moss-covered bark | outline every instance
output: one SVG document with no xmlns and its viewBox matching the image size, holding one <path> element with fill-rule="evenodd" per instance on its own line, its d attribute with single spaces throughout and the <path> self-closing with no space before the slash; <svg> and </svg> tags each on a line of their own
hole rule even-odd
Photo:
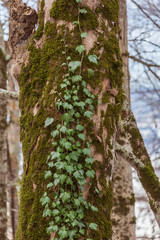
<svg viewBox="0 0 160 240">
<path fill-rule="evenodd" d="M 79 34 L 79 30 L 77 26 L 72 27 L 72 22 L 77 20 L 77 5 L 76 1 L 70 0 L 58 0 L 53 3 L 52 9 L 50 11 L 52 22 L 48 21 L 43 27 L 41 19 L 39 28 L 29 45 L 29 61 L 27 65 L 23 66 L 20 77 L 20 102 L 21 116 L 20 121 L 21 133 L 24 161 L 24 171 L 21 189 L 21 199 L 19 223 L 16 238 L 18 240 L 45 240 L 50 238 L 46 233 L 46 229 L 48 222 L 48 218 L 42 218 L 43 210 L 40 201 L 45 189 L 47 183 L 44 179 L 44 172 L 46 168 L 46 159 L 52 149 L 50 132 L 60 121 L 63 112 L 57 110 L 55 106 L 56 98 L 54 91 L 56 86 L 60 94 L 61 90 L 60 85 L 66 72 L 66 67 L 61 65 L 65 60 L 64 52 L 65 48 L 63 41 L 65 29 L 65 41 L 67 45 L 67 51 L 72 60 L 76 60 L 77 56 L 75 48 L 82 43 Z M 86 7 L 85 1 L 82 7 L 86 9 L 88 14 L 80 16 L 81 28 L 94 36 L 96 40 L 88 51 L 84 58 L 82 73 L 83 79 L 87 82 L 89 90 L 96 95 L 94 116 L 90 121 L 82 116 L 80 120 L 85 126 L 87 137 L 92 139 L 92 154 L 94 157 L 94 169 L 96 173 L 96 177 L 91 181 L 92 185 L 89 187 L 88 198 L 99 211 L 95 213 L 90 211 L 86 211 L 84 221 L 89 223 L 94 222 L 98 224 L 98 230 L 88 231 L 86 238 L 91 238 L 95 240 L 108 240 L 112 238 L 111 210 L 112 210 L 112 166 L 114 159 L 114 154 L 115 134 L 123 101 L 122 78 L 122 61 L 119 47 L 118 0 L 107 1 L 101 0 L 95 9 L 91 7 L 89 2 Z M 95 53 L 98 57 L 98 65 L 94 66 L 95 72 L 94 78 L 89 77 L 86 69 L 94 67 L 88 60 L 87 55 Z M 54 117 L 54 123 L 45 130 L 44 124 L 47 117 Z M 40 14 L 40 18 L 43 18 L 42 8 Z M 98 105 L 98 94 L 101 101 Z M 43 35 L 42 42 L 38 42 Z M 83 92 L 80 97 L 84 99 Z M 88 37 L 88 41 L 93 40 Z"/>
<path fill-rule="evenodd" d="M 155 173 L 149 156 L 146 149 L 141 135 L 137 126 L 136 121 L 130 108 L 128 104 L 127 100 L 125 100 L 122 111 L 121 116 L 122 116 L 119 129 L 119 136 L 117 148 L 118 153 L 122 155 L 135 169 L 144 188 L 148 196 L 150 205 L 152 209 L 158 224 L 160 225 L 160 183 L 158 178 Z"/>
</svg>

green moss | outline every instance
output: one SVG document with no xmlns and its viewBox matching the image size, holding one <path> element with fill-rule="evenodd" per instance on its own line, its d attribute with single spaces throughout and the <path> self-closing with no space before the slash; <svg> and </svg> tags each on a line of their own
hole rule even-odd
<svg viewBox="0 0 160 240">
<path fill-rule="evenodd" d="M 41 3 L 41 5 L 38 18 L 38 28 L 34 36 L 35 39 L 38 40 L 40 39 L 43 33 L 44 27 L 44 8 L 45 4 L 44 0 L 42 0 Z"/>
<path fill-rule="evenodd" d="M 117 0 L 111 0 L 113 1 L 107 0 L 101 0 L 101 4 L 97 9 L 97 11 L 103 13 L 103 17 L 107 19 L 110 25 L 113 27 L 114 23 L 116 26 L 116 24 L 118 25 L 119 9 L 119 1 Z"/>
<path fill-rule="evenodd" d="M 72 21 L 76 20 L 78 11 L 77 10 L 77 5 L 76 1 L 72 0 L 57 0 L 59 1 L 54 1 L 52 5 L 52 7 L 50 11 L 50 16 L 55 19 L 63 20 Z"/>
<path fill-rule="evenodd" d="M 110 100 L 111 94 L 109 92 L 105 92 L 102 97 L 103 104 L 104 103 L 108 103 Z"/>
</svg>

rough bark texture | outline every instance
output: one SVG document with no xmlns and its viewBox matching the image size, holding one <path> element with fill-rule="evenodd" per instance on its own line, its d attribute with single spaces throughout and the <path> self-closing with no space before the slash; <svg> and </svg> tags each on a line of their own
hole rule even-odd
<svg viewBox="0 0 160 240">
<path fill-rule="evenodd" d="M 7 125 L 6 120 L 7 116 L 6 101 L 5 99 L 0 99 L 0 239 L 5 240 L 6 240 L 7 236 L 7 142 L 6 129 Z M 0 47 L 0 88 L 6 89 L 6 64 L 5 57 L 3 52 Z M 1 41 L 0 44 L 1 46 Z"/>
<path fill-rule="evenodd" d="M 112 214 L 113 230 L 114 234 L 112 239 L 115 240 L 135 240 L 135 226 L 134 203 L 135 202 L 134 198 L 132 180 L 132 168 L 128 162 L 123 158 L 121 156 L 117 155 L 114 166 L 113 181 L 113 207 Z M 119 3 L 120 4 L 119 11 L 119 21 L 121 32 L 120 44 L 120 48 L 123 60 L 123 70 L 124 74 L 123 81 L 123 88 L 126 95 L 128 99 L 130 98 L 129 83 L 128 57 L 124 55 L 128 49 L 127 36 L 127 17 L 126 4 L 126 0 L 120 0 Z"/>
<path fill-rule="evenodd" d="M 41 206 L 40 199 L 44 192 L 47 181 L 44 180 L 44 172 L 46 168 L 46 159 L 52 148 L 50 141 L 50 132 L 60 120 L 62 112 L 58 112 L 54 105 L 57 96 L 52 91 L 56 85 L 61 92 L 59 86 L 67 70 L 61 65 L 65 60 L 65 56 L 61 53 L 65 47 L 61 40 L 64 36 L 64 28 L 66 31 L 66 41 L 69 53 L 72 59 L 76 59 L 75 49 L 81 42 L 78 28 L 72 26 L 72 22 L 77 20 L 77 5 L 76 1 L 70 0 L 62 0 L 54 1 L 50 12 L 52 20 L 47 22 L 45 12 L 49 2 L 46 0 L 41 2 L 41 9 L 39 12 L 39 26 L 29 46 L 29 63 L 22 69 L 20 77 L 20 99 L 21 117 L 20 121 L 21 131 L 21 139 L 23 147 L 24 165 L 24 173 L 22 182 L 21 193 L 20 215 L 16 239 L 19 240 L 44 240 L 49 239 L 45 230 L 49 220 L 42 218 L 43 207 Z M 98 231 L 94 230 L 88 232 L 86 237 L 96 240 L 108 240 L 112 238 L 111 210 L 112 206 L 112 167 L 114 160 L 115 152 L 115 138 L 117 126 L 123 100 L 122 81 L 122 61 L 119 46 L 119 35 L 118 16 L 119 8 L 118 0 L 107 1 L 101 0 L 97 1 L 83 1 L 82 5 L 87 9 L 87 14 L 80 17 L 82 30 L 88 32 L 88 36 L 84 43 L 86 45 L 87 53 L 93 54 L 97 54 L 99 63 L 95 68 L 95 78 L 90 78 L 87 73 L 87 69 L 93 66 L 88 60 L 87 56 L 84 57 L 84 63 L 82 75 L 88 84 L 88 89 L 96 95 L 95 106 L 96 111 L 91 121 L 87 120 L 84 116 L 81 120 L 85 125 L 87 137 L 92 139 L 92 153 L 94 157 L 94 168 L 96 172 L 96 177 L 92 183 L 92 187 L 87 186 L 88 191 L 84 193 L 99 211 L 95 213 L 90 211 L 86 211 L 84 222 L 89 223 L 94 222 L 98 224 Z M 53 116 L 55 120 L 51 127 L 44 129 L 45 118 Z M 101 104 L 98 104 L 98 95 L 100 96 Z M 100 193 L 94 191 L 96 186 Z"/>
<path fill-rule="evenodd" d="M 119 128 L 119 138 L 117 146 L 117 152 L 127 160 L 135 169 L 144 188 L 148 196 L 149 202 L 149 203 L 157 221 L 157 222 L 160 227 L 160 183 L 157 176 L 156 176 L 151 162 L 146 149 L 141 135 L 138 129 L 137 124 L 129 105 L 127 101 L 128 100 L 126 100 L 123 105 L 122 115 L 121 113 L 122 119 Z"/>
</svg>

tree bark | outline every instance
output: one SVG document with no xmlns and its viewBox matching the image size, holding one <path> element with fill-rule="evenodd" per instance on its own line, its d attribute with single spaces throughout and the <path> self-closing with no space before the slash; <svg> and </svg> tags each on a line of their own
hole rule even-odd
<svg viewBox="0 0 160 240">
<path fill-rule="evenodd" d="M 6 240 L 7 236 L 7 142 L 6 129 L 7 125 L 6 121 L 7 117 L 6 100 L 1 98 L 0 103 L 0 239 L 5 240 Z M 1 49 L 1 45 L 5 46 L 4 45 L 4 44 L 2 36 L 0 36 L 0 88 L 6 89 L 6 62 L 3 50 Z"/>
<path fill-rule="evenodd" d="M 132 179 L 132 167 L 124 158 L 119 155 L 118 154 L 114 164 L 113 183 L 113 208 L 112 213 L 113 231 L 114 233 L 112 239 L 115 240 L 127 239 L 134 240 L 135 238 L 135 225 L 134 204 L 135 200 L 134 197 Z M 119 22 L 121 31 L 120 46 L 123 62 L 123 74 L 124 72 L 123 81 L 123 88 L 127 98 L 130 99 L 129 73 L 128 58 L 125 53 L 128 52 L 127 29 L 127 17 L 126 0 L 119 0 Z"/>
<path fill-rule="evenodd" d="M 40 199 L 45 190 L 46 182 L 44 179 L 44 172 L 46 168 L 46 159 L 52 148 L 50 135 L 51 127 L 44 129 L 45 120 L 48 116 L 53 117 L 55 121 L 52 126 L 54 128 L 61 118 L 62 112 L 58 112 L 55 106 L 56 99 L 56 95 L 53 91 L 56 85 L 61 93 L 60 85 L 66 69 L 66 68 L 60 65 L 64 62 L 64 55 L 60 52 L 64 51 L 64 45 L 61 41 L 64 36 L 64 31 L 66 31 L 65 39 L 71 58 L 75 59 L 74 50 L 80 43 L 81 39 L 77 37 L 78 29 L 72 25 L 72 22 L 77 19 L 77 2 L 65 0 L 62 5 L 60 1 L 55 1 L 51 9 L 51 15 L 49 19 L 48 10 L 51 6 L 48 1 L 42 2 L 41 9 L 39 13 L 39 27 L 29 47 L 29 63 L 22 69 L 20 79 L 20 94 L 19 98 L 21 111 L 21 117 L 20 122 L 24 161 L 24 171 L 21 189 L 21 194 L 20 215 L 16 240 L 41 239 L 49 239 L 46 233 L 46 228 L 48 224 L 48 218 L 42 219 L 43 207 L 41 206 Z M 118 15 L 119 9 L 117 0 L 106 2 L 97 0 L 93 2 L 89 1 L 82 1 L 82 7 L 86 8 L 88 12 L 88 16 L 81 17 L 81 22 L 83 31 L 87 31 L 88 35 L 83 42 L 86 48 L 86 54 L 84 57 L 85 65 L 83 66 L 82 75 L 87 82 L 87 89 L 96 96 L 95 103 L 95 111 L 91 121 L 82 116 L 81 120 L 85 126 L 87 138 L 92 140 L 92 156 L 94 156 L 94 169 L 96 173 L 96 177 L 92 182 L 92 186 L 87 185 L 83 193 L 99 211 L 95 213 L 89 210 L 85 212 L 84 223 L 88 224 L 95 222 L 98 226 L 98 230 L 88 231 L 85 237 L 91 238 L 95 240 L 108 239 L 112 238 L 111 212 L 112 208 L 112 166 L 114 162 L 115 150 L 115 142 L 116 130 L 123 99 L 122 84 L 122 61 L 119 46 L 119 38 Z M 91 54 L 92 52 L 98 55 L 98 66 L 94 65 L 95 75 L 93 79 L 87 76 L 87 70 L 90 66 L 87 55 Z M 98 94 L 102 103 L 98 105 Z M 83 94 L 79 97 L 86 97 Z"/>
</svg>

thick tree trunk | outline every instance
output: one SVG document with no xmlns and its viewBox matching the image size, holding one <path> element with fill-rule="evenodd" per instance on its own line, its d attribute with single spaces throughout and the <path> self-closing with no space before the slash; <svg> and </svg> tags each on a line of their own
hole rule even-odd
<svg viewBox="0 0 160 240">
<path fill-rule="evenodd" d="M 5 240 L 7 239 L 7 139 L 6 132 L 7 122 L 6 124 L 7 117 L 6 100 L 0 98 L 0 239 Z M 2 37 L 0 32 L 0 88 L 6 89 L 6 63 L 4 53 L 2 49 L 1 50 L 1 45 L 4 46 L 3 38 Z M 1 28 L 0 31 L 2 30 Z"/>
<path fill-rule="evenodd" d="M 117 155 L 114 166 L 113 181 L 113 207 L 112 214 L 113 230 L 114 234 L 113 235 L 113 240 L 120 240 L 124 239 L 135 240 L 135 226 L 134 203 L 134 199 L 132 179 L 132 168 L 130 164 L 121 156 Z M 128 51 L 127 32 L 127 17 L 126 0 L 119 0 L 119 22 L 121 31 L 120 46 L 123 62 L 123 70 L 124 74 L 123 81 L 123 88 L 126 95 L 129 100 L 130 98 L 129 75 L 128 62 L 128 58 L 125 53 Z"/>
<path fill-rule="evenodd" d="M 65 60 L 65 55 L 61 52 L 65 51 L 65 45 L 61 40 L 65 38 L 69 56 L 75 60 L 80 57 L 74 50 L 81 42 L 79 35 L 79 29 L 71 23 L 77 19 L 77 5 L 76 1 L 67 0 L 65 1 L 54 1 L 51 11 L 51 20 L 47 22 L 50 5 L 48 1 L 42 2 L 42 7 L 45 2 L 43 15 L 43 8 L 39 13 L 39 27 L 29 47 L 29 64 L 22 69 L 20 78 L 21 138 L 23 148 L 24 162 L 24 172 L 21 190 L 20 216 L 16 240 L 43 239 L 50 239 L 45 230 L 48 224 L 48 218 L 43 219 L 43 207 L 41 206 L 40 199 L 44 192 L 48 180 L 44 180 L 44 172 L 46 168 L 46 160 L 48 155 L 52 150 L 50 133 L 61 120 L 62 112 L 58 112 L 55 106 L 57 95 L 53 91 L 57 86 L 59 93 L 64 91 L 60 89 L 60 85 L 66 72 L 66 67 L 60 66 Z M 99 211 L 95 212 L 86 209 L 84 220 L 84 224 L 96 223 L 98 226 L 98 230 L 87 231 L 85 238 L 91 238 L 95 240 L 106 240 L 112 238 L 111 212 L 112 208 L 112 166 L 114 162 L 115 151 L 115 139 L 118 120 L 123 100 L 122 81 L 122 61 L 119 46 L 119 38 L 118 15 L 119 9 L 117 0 L 107 2 L 102 0 L 98 1 L 83 1 L 81 8 L 87 9 L 87 15 L 80 15 L 81 28 L 89 34 L 83 42 L 87 53 L 84 57 L 84 61 L 82 73 L 83 79 L 86 80 L 88 89 L 96 96 L 94 103 L 95 109 L 92 119 L 88 121 L 86 117 L 81 117 L 80 121 L 85 125 L 87 139 L 92 139 L 92 146 L 91 151 L 94 158 L 94 169 L 96 173 L 96 177 L 91 182 L 92 185 L 87 184 L 83 193 Z M 98 65 L 89 63 L 87 55 L 96 54 L 98 57 Z M 44 129 L 44 125 L 46 117 L 53 117 L 55 120 L 51 127 Z M 94 67 L 95 73 L 95 77 L 89 77 L 87 73 L 87 68 Z M 84 93 L 79 96 L 82 99 L 86 97 Z M 98 95 L 101 102 L 98 105 Z M 43 19 L 45 19 L 45 26 L 43 26 Z"/>
</svg>

